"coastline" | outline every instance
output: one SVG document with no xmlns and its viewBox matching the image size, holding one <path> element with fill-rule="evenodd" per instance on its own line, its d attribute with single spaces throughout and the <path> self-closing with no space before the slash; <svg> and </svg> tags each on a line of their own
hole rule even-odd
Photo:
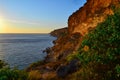
<svg viewBox="0 0 120 80">
<path fill-rule="evenodd" d="M 79 33 L 73 34 L 71 38 L 69 40 L 68 37 L 70 37 L 66 34 L 68 33 L 67 31 L 69 30 L 66 28 L 61 28 L 63 29 L 59 29 L 52 31 L 52 35 L 50 32 L 51 36 L 53 36 L 57 38 L 57 39 L 53 41 L 53 44 L 55 44 L 51 47 L 45 48 L 47 49 L 43 51 L 47 53 L 47 54 L 44 60 L 36 62 L 30 65 L 26 70 L 28 72 L 36 70 L 40 70 L 42 77 L 43 75 L 43 79 L 44 79 L 49 76 L 50 78 L 50 76 L 55 78 L 56 80 L 60 77 L 64 77 L 69 74 L 74 72 L 79 68 L 77 68 L 79 65 L 79 61 L 76 59 L 69 61 L 71 62 L 67 61 L 67 56 L 71 54 L 75 51 L 76 47 L 67 46 L 68 47 L 64 49 L 63 47 L 63 52 L 66 49 L 67 49 L 67 51 L 63 53 L 66 55 L 61 54 L 55 54 L 56 52 L 59 53 L 59 51 L 54 50 L 56 49 L 60 46 L 56 44 L 59 44 L 64 42 L 64 40 L 61 39 L 65 39 L 65 41 L 65 43 L 67 39 L 69 43 L 70 41 L 70 45 L 71 43 L 72 45 L 73 46 L 77 44 L 77 45 L 81 44 L 79 42 L 79 40 L 81 40 L 80 34 Z M 62 69 L 63 68 L 63 69 L 67 70 L 67 72 L 64 72 Z M 64 35 L 61 33 L 63 33 L 67 33 Z M 67 68 L 64 68 L 62 67 L 66 67 Z M 72 43 L 71 42 L 72 39 Z M 55 56 L 57 55 L 57 57 Z M 76 42 L 73 42 L 74 41 Z"/>
</svg>

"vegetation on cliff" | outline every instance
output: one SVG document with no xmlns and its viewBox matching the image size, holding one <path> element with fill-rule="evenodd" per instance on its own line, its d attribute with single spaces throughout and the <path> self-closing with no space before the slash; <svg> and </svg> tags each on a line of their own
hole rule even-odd
<svg viewBox="0 0 120 80">
<path fill-rule="evenodd" d="M 119 80 L 120 76 L 120 44 L 120 23 L 120 9 L 113 6 L 111 6 L 114 12 L 114 15 L 109 15 L 104 22 L 98 24 L 95 29 L 89 31 L 89 33 L 83 37 L 81 44 L 78 50 L 75 54 L 75 52 L 70 54 L 62 59 L 55 62 L 49 62 L 44 65 L 44 68 L 51 69 L 53 69 L 52 72 L 48 72 L 47 76 L 49 76 L 46 80 L 53 80 L 51 79 L 58 80 Z M 79 60 L 79 64 L 77 66 L 75 60 Z M 56 66 L 53 65 L 59 62 L 61 63 Z M 53 75 L 49 75 L 53 72 L 55 72 Z M 61 60 L 65 59 L 64 62 L 61 62 Z M 40 74 L 43 75 L 45 75 L 45 73 Z M 37 68 L 39 68 L 38 66 Z M 43 69 L 42 67 L 41 69 Z M 53 77 L 49 77 L 51 76 Z M 74 43 L 74 40 L 73 41 Z M 60 65 L 61 64 L 63 65 Z M 43 68 L 43 65 L 42 66 Z"/>
<path fill-rule="evenodd" d="M 23 71 L 24 70 L 19 70 L 15 68 L 14 69 L 10 69 L 8 65 L 4 62 L 0 60 L 0 80 L 27 80 L 27 74 L 28 76 L 27 72 Z"/>
<path fill-rule="evenodd" d="M 41 75 L 39 71 L 37 70 L 28 72 L 24 70 L 20 70 L 16 68 L 11 69 L 5 62 L 0 60 L 0 80 L 40 80 L 41 79 Z"/>
<path fill-rule="evenodd" d="M 119 80 L 120 78 L 120 44 L 119 46 L 120 42 L 120 10 L 118 9 L 114 9 L 115 12 L 114 15 L 108 16 L 108 18 L 103 22 L 97 25 L 96 29 L 95 29 L 91 31 L 85 36 L 79 49 L 78 52 L 77 58 L 80 60 L 81 65 L 80 70 L 73 74 L 73 75 L 77 75 L 75 80 Z M 76 76 L 72 77 L 75 78 L 75 77 Z M 71 80 L 73 80 L 72 78 Z"/>
</svg>

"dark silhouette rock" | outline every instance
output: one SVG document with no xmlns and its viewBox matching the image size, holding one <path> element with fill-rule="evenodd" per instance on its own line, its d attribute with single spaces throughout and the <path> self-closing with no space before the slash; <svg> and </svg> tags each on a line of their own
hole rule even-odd
<svg viewBox="0 0 120 80">
<path fill-rule="evenodd" d="M 51 48 L 49 47 L 47 48 L 44 50 L 43 51 L 44 54 L 46 52 L 48 55 L 51 51 Z"/>
<path fill-rule="evenodd" d="M 56 72 L 58 77 L 64 77 L 71 73 L 75 72 L 78 68 L 78 62 L 80 62 L 76 59 L 75 59 L 71 61 L 70 62 L 68 65 L 61 66 L 59 67 L 58 68 Z"/>
<path fill-rule="evenodd" d="M 65 55 L 61 54 L 58 56 L 58 60 L 59 60 Z"/>
<path fill-rule="evenodd" d="M 68 67 L 66 66 L 60 66 L 57 70 L 56 72 L 58 77 L 65 77 L 68 73 Z"/>
<path fill-rule="evenodd" d="M 78 68 L 78 62 L 80 62 L 76 59 L 75 59 L 71 61 L 70 62 L 68 66 L 67 65 L 68 69 L 68 73 L 72 73 L 76 71 Z"/>
</svg>

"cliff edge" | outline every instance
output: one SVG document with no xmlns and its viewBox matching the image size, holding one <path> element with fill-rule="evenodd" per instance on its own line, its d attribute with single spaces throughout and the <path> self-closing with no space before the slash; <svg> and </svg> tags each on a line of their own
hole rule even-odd
<svg viewBox="0 0 120 80">
<path fill-rule="evenodd" d="M 50 35 L 54 36 L 55 37 L 59 37 L 67 34 L 68 32 L 68 28 L 66 26 L 65 28 L 57 29 L 51 32 L 50 31 Z"/>
<path fill-rule="evenodd" d="M 112 11 L 112 6 L 114 5 L 118 6 L 119 0 L 87 0 L 87 4 L 86 2 L 83 7 L 82 7 L 70 16 L 68 20 L 68 28 L 69 34 L 72 34 L 77 32 L 81 34 L 83 36 L 90 30 L 88 29 L 94 28 L 96 27 L 98 23 L 100 23 L 104 21 L 108 15 L 110 15 L 114 14 L 113 9 Z"/>
</svg>

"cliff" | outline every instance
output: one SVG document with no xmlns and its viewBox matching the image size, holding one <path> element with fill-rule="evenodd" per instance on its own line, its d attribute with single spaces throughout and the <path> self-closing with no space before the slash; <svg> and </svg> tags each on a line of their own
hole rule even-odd
<svg viewBox="0 0 120 80">
<path fill-rule="evenodd" d="M 66 26 L 65 28 L 57 29 L 51 32 L 50 34 L 55 37 L 59 37 L 67 34 L 68 32 L 68 28 Z"/>
<path fill-rule="evenodd" d="M 43 62 L 42 64 L 35 66 L 37 67 L 31 67 L 27 69 L 30 70 L 42 70 L 43 78 L 45 78 L 47 76 L 52 76 L 48 74 L 53 74 L 52 77 L 54 77 L 58 76 L 61 69 L 63 70 L 63 72 L 63 73 L 65 77 L 68 72 L 65 72 L 64 71 L 66 71 L 66 66 L 62 67 L 59 66 L 67 65 L 67 69 L 68 68 L 68 66 L 70 70 L 71 68 L 70 66 L 73 65 L 72 68 L 72 70 L 74 66 L 74 69 L 76 65 L 74 64 L 78 62 L 75 61 L 71 62 L 70 63 L 66 61 L 66 57 L 71 54 L 75 54 L 78 50 L 85 35 L 89 33 L 89 31 L 94 30 L 98 24 L 104 22 L 107 18 L 109 15 L 113 15 L 114 13 L 113 8 L 117 8 L 120 7 L 120 0 L 87 0 L 83 7 L 82 7 L 71 15 L 68 20 L 68 28 L 57 30 L 53 31 L 51 34 L 55 36 L 57 36 L 57 40 L 54 41 L 54 46 L 49 49 L 49 52 L 46 58 Z M 90 48 L 86 46 L 85 48 L 89 49 Z M 70 72 L 74 72 L 74 70 L 70 71 Z M 58 78 L 58 79 L 55 80 L 62 80 Z M 64 79 L 64 80 L 68 80 L 69 79 Z M 47 75 L 46 73 L 47 71 Z M 46 78 L 45 80 L 47 80 Z M 69 71 L 68 69 L 67 70 Z M 61 73 L 62 75 L 62 72 Z"/>
<path fill-rule="evenodd" d="M 87 0 L 87 3 L 82 7 L 70 16 L 68 20 L 68 28 L 69 34 L 72 34 L 78 32 L 84 36 L 88 31 L 89 29 L 94 28 L 96 27 L 98 23 L 100 23 L 104 21 L 108 15 L 112 15 L 114 12 L 112 10 L 112 6 L 115 5 L 117 6 L 119 2 L 119 0 Z"/>
<path fill-rule="evenodd" d="M 78 49 L 82 40 L 83 36 L 89 32 L 91 30 L 95 28 L 98 24 L 102 22 L 106 19 L 108 15 L 113 15 L 114 13 L 115 12 L 111 9 L 114 7 L 119 7 L 119 4 L 120 0 L 87 0 L 87 1 L 84 5 L 83 7 L 82 7 L 71 15 L 68 20 L 68 34 L 64 35 L 60 37 L 58 37 L 57 41 L 56 39 L 54 46 L 50 49 L 52 49 L 52 52 L 50 52 L 55 54 L 50 56 L 52 56 L 52 57 L 55 61 L 59 59 L 59 57 L 62 58 L 66 57 L 69 53 L 72 53 Z"/>
</svg>

